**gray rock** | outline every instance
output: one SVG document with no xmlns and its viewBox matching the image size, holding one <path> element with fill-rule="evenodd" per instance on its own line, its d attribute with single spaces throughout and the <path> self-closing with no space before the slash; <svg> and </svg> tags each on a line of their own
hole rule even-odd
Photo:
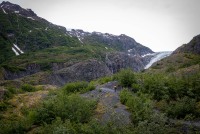
<svg viewBox="0 0 200 134">
<path fill-rule="evenodd" d="M 102 62 L 95 60 L 88 60 L 90 61 L 80 62 L 75 64 L 69 67 L 64 68 L 54 72 L 49 78 L 49 81 L 54 84 L 57 85 L 62 85 L 68 82 L 79 81 L 88 81 L 99 78 L 104 76 L 111 75 L 111 72 L 107 66 Z"/>
</svg>

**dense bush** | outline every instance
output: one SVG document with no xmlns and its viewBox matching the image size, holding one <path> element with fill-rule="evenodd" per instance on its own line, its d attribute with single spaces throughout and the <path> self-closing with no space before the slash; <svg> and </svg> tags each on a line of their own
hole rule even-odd
<svg viewBox="0 0 200 134">
<path fill-rule="evenodd" d="M 69 120 L 62 121 L 60 118 L 56 118 L 51 124 L 46 124 L 38 129 L 37 133 L 44 134 L 48 133 L 49 134 L 63 134 L 61 133 L 77 134 L 81 133 L 82 134 L 117 134 L 115 133 L 124 134 L 132 134 L 132 129 L 129 125 L 129 127 L 124 126 L 122 127 L 114 125 L 113 122 L 110 122 L 103 125 L 98 121 L 97 120 L 93 120 L 88 123 L 83 123 L 85 124 L 80 123 L 76 124 L 72 122 Z"/>
<path fill-rule="evenodd" d="M 36 88 L 33 86 L 28 84 L 24 84 L 24 86 L 23 84 L 21 88 L 22 90 L 23 91 L 31 92 L 36 91 Z"/>
<path fill-rule="evenodd" d="M 163 114 L 157 113 L 153 113 L 155 114 L 149 115 L 149 120 L 145 120 L 140 122 L 139 123 L 133 130 L 133 133 L 140 134 L 163 134 L 178 133 L 178 131 L 174 128 L 169 125 L 171 125 L 169 121 L 168 121 L 166 116 Z"/>
<path fill-rule="evenodd" d="M 128 107 L 131 112 L 131 117 L 134 124 L 136 124 L 140 122 L 141 121 L 147 120 L 153 112 L 153 105 L 151 101 L 147 95 L 140 93 L 136 94 L 138 95 L 133 95 L 130 91 L 126 90 L 122 90 L 120 93 L 120 100 L 123 104 L 124 102 L 127 107 L 128 105 Z"/>
<path fill-rule="evenodd" d="M 188 115 L 191 115 L 191 113 L 194 117 L 195 115 L 196 100 L 195 99 L 187 98 L 189 97 L 185 97 L 183 98 L 176 100 L 178 101 L 170 102 L 170 103 L 168 107 L 165 109 L 167 109 L 166 113 L 167 111 L 168 116 L 175 118 L 184 118 Z"/>
<path fill-rule="evenodd" d="M 1 128 L 0 133 L 3 134 L 23 134 L 27 131 L 28 131 L 32 124 L 32 122 L 27 118 L 21 118 L 23 119 L 13 120 L 0 120 L 0 124 Z"/>
<path fill-rule="evenodd" d="M 113 80 L 113 77 L 111 76 L 108 76 L 100 78 L 96 81 L 100 84 L 104 84 Z"/>
<path fill-rule="evenodd" d="M 53 120 L 51 124 L 46 124 L 42 127 L 39 129 L 38 133 L 44 134 L 48 134 L 46 133 L 51 134 L 75 134 L 76 132 L 76 131 L 73 125 L 70 121 L 71 120 L 68 120 L 62 121 L 60 117 L 58 117 L 54 120 Z"/>
<path fill-rule="evenodd" d="M 131 87 L 131 86 L 135 81 L 136 83 L 136 80 L 134 72 L 130 69 L 122 69 L 121 71 L 114 75 L 114 79 L 118 80 L 120 84 L 124 87 Z"/>
<path fill-rule="evenodd" d="M 89 83 L 81 81 L 82 82 L 78 82 L 68 83 L 64 86 L 63 86 L 62 90 L 66 93 L 68 94 L 69 93 L 74 93 L 78 92 L 82 93 L 96 89 L 95 88 L 95 87 L 93 83 Z"/>
<path fill-rule="evenodd" d="M 57 95 L 57 96 L 49 98 L 48 100 L 44 101 L 41 107 L 37 109 L 37 123 L 41 124 L 42 122 L 51 123 L 56 117 L 60 117 L 63 120 L 69 119 L 70 121 L 78 123 L 81 122 L 83 123 L 89 121 L 91 116 L 92 114 L 93 116 L 93 110 L 95 107 L 95 101 L 85 100 L 87 99 L 82 98 L 78 95 L 73 94 L 68 96 L 69 95 L 64 95 L 61 93 Z"/>
<path fill-rule="evenodd" d="M 163 114 L 154 112 L 153 105 L 153 103 L 149 97 L 149 96 L 139 92 L 136 94 L 131 94 L 133 93 L 127 90 L 122 90 L 120 93 L 120 101 L 126 105 L 131 113 L 131 117 L 133 124 L 133 129 L 131 133 L 142 134 L 147 134 L 151 133 L 160 134 L 164 134 L 169 132 L 173 132 L 169 130 L 172 128 L 169 128 L 167 120 L 167 117 Z"/>
<path fill-rule="evenodd" d="M 7 109 L 8 105 L 6 102 L 2 101 L 0 101 L 0 111 L 5 111 Z"/>
<path fill-rule="evenodd" d="M 120 101 L 122 104 L 126 104 L 129 98 L 130 99 L 132 97 L 132 93 L 127 90 L 129 89 L 123 89 L 120 93 Z"/>
</svg>

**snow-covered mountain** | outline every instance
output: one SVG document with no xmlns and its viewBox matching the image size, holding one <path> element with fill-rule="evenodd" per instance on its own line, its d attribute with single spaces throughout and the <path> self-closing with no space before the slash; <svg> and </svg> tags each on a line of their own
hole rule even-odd
<svg viewBox="0 0 200 134">
<path fill-rule="evenodd" d="M 82 30 L 78 29 L 67 29 L 65 33 L 71 37 L 76 37 L 83 45 L 86 44 L 100 44 L 104 45 L 106 49 L 112 48 L 116 48 L 117 50 L 125 52 L 129 55 L 136 56 L 141 56 L 149 54 L 154 53 L 152 50 L 147 47 L 144 46 L 137 42 L 132 38 L 124 34 L 118 35 L 114 35 L 109 33 L 93 32 L 86 32 Z"/>
<path fill-rule="evenodd" d="M 167 57 L 173 53 L 171 51 L 167 51 L 165 52 L 159 52 L 152 54 L 154 55 L 151 59 L 149 63 L 145 66 L 145 69 L 148 69 L 150 67 L 156 62 L 166 57 Z"/>
</svg>

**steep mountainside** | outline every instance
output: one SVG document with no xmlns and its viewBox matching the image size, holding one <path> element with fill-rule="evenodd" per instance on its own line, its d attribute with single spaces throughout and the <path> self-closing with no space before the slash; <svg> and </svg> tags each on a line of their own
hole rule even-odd
<svg viewBox="0 0 200 134">
<path fill-rule="evenodd" d="M 176 49 L 174 53 L 184 53 L 182 52 L 187 53 L 200 54 L 200 35 L 195 36 L 188 44 L 186 44 L 182 45 L 182 46 L 177 49 Z"/>
<path fill-rule="evenodd" d="M 76 30 L 72 29 L 67 31 L 68 35 L 70 35 L 78 38 L 79 39 L 81 43 L 92 44 L 90 45 L 98 44 L 105 45 L 108 49 L 109 47 L 114 48 L 120 51 L 126 52 L 130 54 L 137 55 L 141 55 L 139 56 L 149 53 L 153 53 L 153 51 L 146 47 L 138 43 L 132 38 L 123 34 L 122 34 L 118 36 L 107 33 L 104 34 L 99 32 L 95 32 L 89 33 L 90 32 L 85 32 L 82 30 Z"/>
<path fill-rule="evenodd" d="M 132 38 L 122 34 L 118 36 L 106 33 L 93 32 L 91 33 L 81 30 L 71 29 L 67 29 L 64 27 L 53 24 L 42 18 L 37 16 L 31 9 L 24 9 L 17 5 L 7 2 L 2 2 L 0 6 L 0 63 L 1 67 L 0 80 L 4 81 L 7 80 L 18 80 L 28 82 L 29 79 L 32 79 L 32 83 L 36 84 L 53 83 L 61 85 L 65 82 L 80 80 L 89 80 L 114 73 L 118 72 L 122 68 L 131 68 L 136 71 L 142 70 L 151 59 L 153 51 L 146 47 L 138 43 Z M 54 77 L 59 79 L 51 79 Z"/>
<path fill-rule="evenodd" d="M 180 75 L 180 74 L 185 75 L 191 75 L 199 72 L 200 70 L 200 35 L 199 35 L 195 37 L 187 44 L 185 44 L 178 48 L 168 57 L 154 64 L 149 71 L 162 72 L 166 73 L 170 73 Z"/>
</svg>

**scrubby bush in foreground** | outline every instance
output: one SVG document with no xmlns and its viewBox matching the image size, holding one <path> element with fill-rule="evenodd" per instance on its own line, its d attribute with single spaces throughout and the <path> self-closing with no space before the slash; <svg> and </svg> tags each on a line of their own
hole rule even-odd
<svg viewBox="0 0 200 134">
<path fill-rule="evenodd" d="M 63 86 L 62 90 L 66 93 L 68 94 L 69 93 L 75 93 L 79 92 L 82 93 L 93 90 L 95 89 L 95 85 L 94 87 L 93 83 L 83 82 L 85 81 L 81 81 L 79 82 L 67 83 L 67 84 Z"/>
<path fill-rule="evenodd" d="M 131 87 L 131 85 L 135 82 L 136 82 L 135 76 L 134 72 L 130 69 L 122 69 L 121 71 L 114 75 L 114 79 L 118 80 L 120 84 L 124 87 Z"/>
</svg>

